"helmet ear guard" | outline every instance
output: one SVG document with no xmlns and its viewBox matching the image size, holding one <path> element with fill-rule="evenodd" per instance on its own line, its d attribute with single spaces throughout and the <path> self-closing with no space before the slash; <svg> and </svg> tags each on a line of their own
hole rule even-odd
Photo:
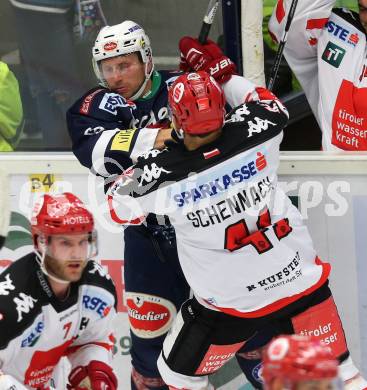
<svg viewBox="0 0 367 390">
<path fill-rule="evenodd" d="M 100 84 L 107 88 L 109 87 L 103 76 L 100 66 L 102 60 L 130 54 L 137 52 L 140 53 L 142 61 L 145 65 L 145 80 L 143 85 L 135 95 L 129 99 L 133 100 L 137 99 L 143 91 L 147 82 L 150 78 L 153 72 L 154 68 L 150 39 L 141 26 L 134 22 L 128 20 L 119 24 L 111 26 L 106 26 L 101 29 L 96 39 L 92 52 L 93 57 L 92 59 L 93 69 Z"/>
</svg>

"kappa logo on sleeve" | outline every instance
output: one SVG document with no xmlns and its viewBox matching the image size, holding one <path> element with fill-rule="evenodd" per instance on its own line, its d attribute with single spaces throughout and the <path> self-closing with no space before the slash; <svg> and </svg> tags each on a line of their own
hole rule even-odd
<svg viewBox="0 0 367 390">
<path fill-rule="evenodd" d="M 122 130 L 117 133 L 114 137 L 111 145 L 110 150 L 115 151 L 121 151 L 128 152 L 130 149 L 133 138 L 136 131 L 135 129 L 125 129 L 127 130 Z"/>
<path fill-rule="evenodd" d="M 0 295 L 9 295 L 9 294 L 11 290 L 15 290 L 15 286 L 14 286 L 9 274 L 7 274 L 4 281 L 0 282 Z"/>
<path fill-rule="evenodd" d="M 100 276 L 107 279 L 107 280 L 111 280 L 111 277 L 105 268 L 100 264 L 94 261 L 92 264 L 93 264 L 93 269 L 92 269 L 88 272 L 91 274 L 99 274 L 99 276 Z"/>
<path fill-rule="evenodd" d="M 322 55 L 322 59 L 326 62 L 338 69 L 346 53 L 346 50 L 335 44 L 329 41 Z"/>
<path fill-rule="evenodd" d="M 18 314 L 18 317 L 17 322 L 18 322 L 22 321 L 23 317 L 23 313 L 27 314 L 33 309 L 35 305 L 38 301 L 31 296 L 24 293 L 19 293 L 19 296 L 14 298 L 13 301 L 16 305 L 16 310 Z"/>
<path fill-rule="evenodd" d="M 129 320 L 132 332 L 139 337 L 144 338 L 154 338 L 162 335 L 168 331 L 177 312 L 175 307 L 172 302 L 157 296 L 130 292 L 126 292 L 126 301 L 127 303 Z"/>
</svg>

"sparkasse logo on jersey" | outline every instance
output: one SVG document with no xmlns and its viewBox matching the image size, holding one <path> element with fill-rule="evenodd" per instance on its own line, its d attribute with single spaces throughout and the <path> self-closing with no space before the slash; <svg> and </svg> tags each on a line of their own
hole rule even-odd
<svg viewBox="0 0 367 390">
<path fill-rule="evenodd" d="M 249 179 L 254 176 L 267 167 L 267 162 L 264 154 L 257 152 L 256 159 L 245 164 L 227 174 L 225 174 L 208 182 L 201 184 L 189 190 L 174 195 L 173 198 L 176 202 L 178 207 L 182 207 L 186 204 L 200 200 L 205 198 L 214 196 L 225 191 L 230 187 Z"/>
<path fill-rule="evenodd" d="M 329 41 L 322 55 L 322 59 L 326 62 L 338 69 L 345 55 L 346 51 L 346 50 L 335 44 Z"/>
<path fill-rule="evenodd" d="M 354 47 L 358 44 L 360 38 L 359 37 L 358 33 L 352 33 L 347 29 L 345 27 L 341 26 L 330 20 L 329 20 L 325 26 L 325 27 L 328 31 L 330 33 L 337 38 L 342 41 L 345 42 Z"/>
</svg>

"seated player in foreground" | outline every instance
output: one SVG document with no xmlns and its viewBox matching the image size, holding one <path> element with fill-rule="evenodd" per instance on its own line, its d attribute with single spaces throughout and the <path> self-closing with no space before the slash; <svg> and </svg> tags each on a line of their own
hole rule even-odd
<svg viewBox="0 0 367 390">
<path fill-rule="evenodd" d="M 118 223 L 141 224 L 148 213 L 153 212 L 159 215 L 168 215 L 176 231 L 179 259 L 186 278 L 195 295 L 183 305 L 164 343 L 158 366 L 163 379 L 173 389 L 211 389 L 207 375 L 218 370 L 250 339 L 260 330 L 270 327 L 275 335 L 285 333 L 307 333 L 320 326 L 325 330 L 320 338 L 328 339 L 334 355 L 341 361 L 340 369 L 343 380 L 363 381 L 349 356 L 342 326 L 328 283 L 330 265 L 321 261 L 317 255 L 308 232 L 297 209 L 277 185 L 277 170 L 279 163 L 279 146 L 288 117 L 286 109 L 276 97 L 264 88 L 257 88 L 248 101 L 235 108 L 224 118 L 224 94 L 219 85 L 207 73 L 200 72 L 181 75 L 169 90 L 169 102 L 172 110 L 173 124 L 181 140 L 162 151 L 153 150 L 141 156 L 136 164 L 117 180 L 109 192 L 111 216 Z M 358 384 L 355 389 L 363 389 L 363 384 Z"/>
<path fill-rule="evenodd" d="M 55 368 L 63 356 L 67 356 L 71 365 L 68 388 L 76 390 L 117 390 L 117 379 L 111 366 L 112 354 L 112 321 L 115 317 L 116 293 L 111 279 L 101 266 L 91 259 L 97 254 L 97 239 L 92 215 L 78 198 L 69 192 L 61 195 L 43 195 L 39 203 L 35 206 L 31 222 L 35 250 L 11 264 L 0 276 L 0 371 L 0 389 L 51 389 L 58 386 L 53 383 L 52 376 Z"/>
</svg>

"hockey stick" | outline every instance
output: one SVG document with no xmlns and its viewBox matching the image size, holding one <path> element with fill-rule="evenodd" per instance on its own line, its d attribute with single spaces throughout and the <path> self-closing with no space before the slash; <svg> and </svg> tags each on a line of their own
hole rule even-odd
<svg viewBox="0 0 367 390">
<path fill-rule="evenodd" d="M 211 26 L 214 20 L 219 4 L 219 0 L 209 0 L 209 2 L 207 10 L 205 15 L 204 16 L 203 21 L 199 35 L 198 40 L 200 44 L 205 44 L 207 40 Z"/>
<path fill-rule="evenodd" d="M 295 13 L 298 1 L 299 0 L 292 0 L 291 6 L 288 15 L 284 33 L 283 38 L 280 42 L 278 48 L 274 62 L 271 70 L 270 77 L 267 88 L 271 91 L 273 90 L 274 85 L 277 75 L 281 61 L 287 38 L 288 33 Z"/>
<path fill-rule="evenodd" d="M 5 239 L 8 233 L 11 212 L 10 205 L 9 183 L 7 174 L 2 170 L 0 168 L 0 189 L 1 187 L 0 194 L 0 250 L 5 243 Z"/>
</svg>

